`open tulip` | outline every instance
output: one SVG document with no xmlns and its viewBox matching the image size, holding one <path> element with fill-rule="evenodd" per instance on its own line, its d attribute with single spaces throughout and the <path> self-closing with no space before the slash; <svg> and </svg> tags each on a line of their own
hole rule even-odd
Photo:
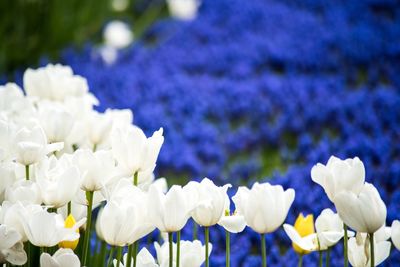
<svg viewBox="0 0 400 267">
<path fill-rule="evenodd" d="M 399 220 L 395 220 L 394 222 L 393 220 L 391 231 L 391 238 L 394 245 L 397 249 L 398 250 L 400 250 L 400 222 Z"/>
<path fill-rule="evenodd" d="M 74 250 L 78 244 L 79 240 L 80 239 L 75 239 L 77 240 L 69 241 L 63 241 L 59 243 L 59 247 L 64 248 L 68 248 Z M 64 224 L 65 228 L 72 228 L 74 227 L 76 223 L 75 219 L 71 213 L 66 219 Z M 79 233 L 79 228 L 78 229 L 77 227 L 76 232 Z"/>
<path fill-rule="evenodd" d="M 21 213 L 23 225 L 25 233 L 29 241 L 36 246 L 41 247 L 52 247 L 56 245 L 62 241 L 73 241 L 79 238 L 79 234 L 75 231 L 87 220 L 84 219 L 75 224 L 73 228 L 64 228 L 64 221 L 61 215 L 52 213 L 48 213 L 45 209 L 28 215 Z"/>
<path fill-rule="evenodd" d="M 14 182 L 13 186 L 8 187 L 5 193 L 5 199 L 8 201 L 13 202 L 11 203 L 21 202 L 25 204 L 41 204 L 42 202 L 42 198 L 41 194 L 40 189 L 37 184 L 37 183 L 23 179 L 21 179 Z"/>
<path fill-rule="evenodd" d="M 136 185 L 146 182 L 140 178 L 144 177 L 149 178 L 149 176 L 154 170 L 159 152 L 164 141 L 163 132 L 162 127 L 151 136 L 148 139 L 140 128 L 132 125 L 123 129 L 115 129 L 111 134 L 112 152 L 118 164 L 118 168 L 121 176 L 128 177 L 133 177 L 136 173 L 138 181 L 132 181 Z"/>
<path fill-rule="evenodd" d="M 6 189 L 13 185 L 16 180 L 16 173 L 17 163 L 11 162 L 0 162 L 0 176 L 2 180 L 1 179 L 0 188 L 0 203 L 4 202 L 5 197 L 5 193 Z"/>
<path fill-rule="evenodd" d="M 72 165 L 65 155 L 58 160 L 53 155 L 49 159 L 42 161 L 36 169 L 37 183 L 41 191 L 43 203 L 54 208 L 59 208 L 71 201 L 79 188 L 81 183 L 81 177 L 78 168 Z"/>
<path fill-rule="evenodd" d="M 288 224 L 284 224 L 283 226 L 286 233 L 292 242 L 293 248 L 300 256 L 310 253 L 312 251 L 318 250 L 319 247 L 318 242 L 317 235 L 315 234 L 314 223 L 313 215 L 309 214 L 305 218 L 301 212 L 295 222 L 294 226 Z"/>
<path fill-rule="evenodd" d="M 40 257 L 40 266 L 43 267 L 80 267 L 80 261 L 77 255 L 73 253 L 74 252 L 70 249 L 65 249 L 61 248 L 55 252 L 53 256 L 47 253 L 42 253 Z"/>
<path fill-rule="evenodd" d="M 335 198 L 334 203 L 341 219 L 349 226 L 358 232 L 373 233 L 379 229 L 385 222 L 387 213 L 386 206 L 375 187 L 371 184 L 365 183 L 358 195 L 350 191 L 343 191 L 336 195 Z"/>
<path fill-rule="evenodd" d="M 14 265 L 23 265 L 27 260 L 27 256 L 23 248 L 23 245 L 21 241 L 21 235 L 14 229 L 4 224 L 0 224 L 0 263 L 8 262 Z"/>
<path fill-rule="evenodd" d="M 373 261 L 372 266 L 377 266 L 383 262 L 390 254 L 391 243 L 386 240 L 390 237 L 390 233 L 387 230 L 385 226 L 383 226 L 374 234 L 374 238 L 373 242 L 374 246 L 371 248 L 371 241 L 368 237 L 366 233 L 362 233 L 358 232 L 356 236 L 349 239 L 349 260 L 352 266 L 357 267 L 367 267 L 371 266 L 371 261 Z M 374 258 L 372 258 L 371 253 L 372 248 L 374 249 Z"/>
</svg>

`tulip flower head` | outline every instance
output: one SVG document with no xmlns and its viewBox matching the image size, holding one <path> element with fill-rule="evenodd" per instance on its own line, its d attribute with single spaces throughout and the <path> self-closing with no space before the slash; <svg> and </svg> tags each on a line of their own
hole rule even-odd
<svg viewBox="0 0 400 267">
<path fill-rule="evenodd" d="M 68 248 L 72 250 L 73 250 L 77 247 L 79 240 L 80 239 L 75 239 L 77 240 L 69 241 L 63 241 L 59 243 L 59 247 L 62 248 Z M 72 228 L 74 227 L 76 223 L 75 219 L 71 213 L 66 219 L 65 222 L 65 228 Z M 79 233 L 79 228 L 78 229 L 77 227 L 76 232 Z"/>
<path fill-rule="evenodd" d="M 386 206 L 375 187 L 371 184 L 365 183 L 358 195 L 351 191 L 343 191 L 335 196 L 334 203 L 340 217 L 346 225 L 347 225 L 358 232 L 373 233 L 379 229 L 385 222 L 387 213 Z"/>
<path fill-rule="evenodd" d="M 334 203 L 335 196 L 342 191 L 348 191 L 352 192 L 356 194 L 360 193 L 363 187 L 365 180 L 365 170 L 363 162 L 357 157 L 350 159 L 342 160 L 336 157 L 331 156 L 326 165 L 319 163 L 312 168 L 311 173 L 312 180 L 317 183 L 323 187 L 329 199 Z"/>
<path fill-rule="evenodd" d="M 309 214 L 305 218 L 301 212 L 295 222 L 294 226 L 288 224 L 284 224 L 283 226 L 286 233 L 292 242 L 293 248 L 298 254 L 303 255 L 319 249 L 317 235 L 315 234 L 313 214 Z"/>
<path fill-rule="evenodd" d="M 159 267 L 154 258 L 150 253 L 144 246 L 139 252 L 136 257 L 136 267 Z M 125 264 L 127 264 L 127 261 L 128 253 L 124 254 L 122 261 L 119 265 L 121 267 L 129 267 Z M 114 260 L 113 262 L 115 267 L 118 266 L 117 261 L 118 260 Z M 132 265 L 133 263 L 133 258 L 132 260 Z"/>
<path fill-rule="evenodd" d="M 248 226 L 258 233 L 262 234 L 274 232 L 279 227 L 280 227 L 286 218 L 290 207 L 294 201 L 295 191 L 292 189 L 283 190 L 282 186 L 278 185 L 272 185 L 268 183 L 260 184 L 256 182 L 250 190 L 245 187 L 239 187 L 239 188 L 236 194 L 233 198 L 238 213 L 243 215 Z"/>
<path fill-rule="evenodd" d="M 14 265 L 23 265 L 27 260 L 27 256 L 24 250 L 23 245 L 21 241 L 21 235 L 14 229 L 4 224 L 0 224 L 0 263 L 8 262 Z"/>
<path fill-rule="evenodd" d="M 228 197 L 226 200 L 224 216 L 222 216 L 218 223 L 218 225 L 222 226 L 225 230 L 231 233 L 238 233 L 243 231 L 246 226 L 246 222 L 244 216 L 236 211 L 231 214 L 229 207 L 230 207 L 230 201 Z"/>
<path fill-rule="evenodd" d="M 45 253 L 41 254 L 40 259 L 40 266 L 43 267 L 55 267 L 53 266 L 62 267 L 79 267 L 81 266 L 80 261 L 77 255 L 73 253 L 72 249 L 67 249 L 61 248 L 55 252 L 53 256 L 49 255 L 51 254 Z"/>
</svg>

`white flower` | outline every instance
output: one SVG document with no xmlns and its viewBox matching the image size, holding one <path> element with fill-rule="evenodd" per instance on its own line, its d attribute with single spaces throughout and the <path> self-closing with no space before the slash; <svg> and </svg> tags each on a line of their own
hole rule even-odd
<svg viewBox="0 0 400 267">
<path fill-rule="evenodd" d="M 225 203 L 225 209 L 224 216 L 222 216 L 218 223 L 218 225 L 222 226 L 225 230 L 231 233 L 238 233 L 243 231 L 246 226 L 246 222 L 244 216 L 238 212 L 236 211 L 232 214 L 231 215 L 230 208 L 230 201 L 229 197 L 227 197 Z"/>
<path fill-rule="evenodd" d="M 52 257 L 50 254 L 46 253 L 41 254 L 40 259 L 40 266 L 43 267 L 80 267 L 80 261 L 77 255 L 75 255 L 73 251 L 70 249 L 59 248 Z"/>
<path fill-rule="evenodd" d="M 6 189 L 13 185 L 16 180 L 16 173 L 15 169 L 17 168 L 17 164 L 13 162 L 3 162 L 5 163 L 0 162 L 0 175 L 1 179 L 0 186 L 0 204 L 5 198 L 5 193 Z"/>
<path fill-rule="evenodd" d="M 188 191 L 188 197 L 187 201 L 190 203 L 196 203 L 195 208 L 192 212 L 192 216 L 195 221 L 200 225 L 208 227 L 216 224 L 219 222 L 225 211 L 225 203 L 227 195 L 227 190 L 232 185 L 228 184 L 221 187 L 215 185 L 212 181 L 205 177 L 200 183 L 196 182 L 189 182 L 184 188 Z"/>
<path fill-rule="evenodd" d="M 0 113 L 4 114 L 8 118 L 14 120 L 18 120 L 22 118 L 20 117 L 27 116 L 31 116 L 34 111 L 34 108 L 31 102 L 25 97 L 21 88 L 17 84 L 13 83 L 8 83 L 5 85 L 0 87 Z"/>
<path fill-rule="evenodd" d="M 23 265 L 27 260 L 27 256 L 23 248 L 23 245 L 21 241 L 21 235 L 15 230 L 6 225 L 2 224 L 0 226 L 0 263 L 8 262 L 14 265 Z"/>
<path fill-rule="evenodd" d="M 102 150 L 94 152 L 90 150 L 86 149 L 79 149 L 74 153 L 73 158 L 73 163 L 78 167 L 80 172 L 82 176 L 82 180 L 81 189 L 85 191 L 97 191 L 102 189 L 104 185 L 114 174 L 115 164 L 110 151 Z"/>
<path fill-rule="evenodd" d="M 0 162 L 5 161 L 9 162 L 13 159 L 15 150 L 13 142 L 13 140 L 15 136 L 15 126 L 10 122 L 0 119 Z"/>
<path fill-rule="evenodd" d="M 68 136 L 69 135 L 74 124 L 74 119 L 71 113 L 67 111 L 63 105 L 59 104 L 52 103 L 46 102 L 42 102 L 38 107 L 38 114 L 40 121 L 40 123 L 47 137 L 49 143 L 62 142 L 66 141 Z"/>
<path fill-rule="evenodd" d="M 136 267 L 159 267 L 155 260 L 148 250 L 144 247 L 143 247 L 137 255 L 136 258 Z M 118 266 L 122 267 L 127 267 L 127 254 L 124 254 L 123 258 L 123 262 Z M 114 266 L 117 266 L 117 260 L 114 259 L 113 264 L 114 262 Z M 133 266 L 133 258 L 131 262 L 131 267 Z"/>
<path fill-rule="evenodd" d="M 31 130 L 24 128 L 20 129 L 16 134 L 15 140 L 16 146 L 16 157 L 17 161 L 23 165 L 27 166 L 40 161 L 49 153 L 63 149 L 63 143 L 56 143 L 48 145 L 46 136 L 42 128 L 37 126 Z"/>
<path fill-rule="evenodd" d="M 51 247 L 56 245 L 62 241 L 73 241 L 79 238 L 79 233 L 75 232 L 80 226 L 84 224 L 86 220 L 84 219 L 76 223 L 73 228 L 64 228 L 64 221 L 61 215 L 53 213 L 49 213 L 44 210 L 35 212 L 31 214 L 21 214 L 24 230 L 26 235 L 31 243 L 39 247 Z"/>
<path fill-rule="evenodd" d="M 55 65 L 49 64 L 45 67 L 42 67 L 35 70 L 33 69 L 27 69 L 24 74 L 23 81 L 25 90 L 28 96 L 35 97 L 42 99 L 47 99 L 55 101 L 62 101 L 69 97 L 77 97 L 84 96 L 88 91 L 88 87 L 86 79 L 78 75 L 74 75 L 72 70 L 69 66 Z"/>
<path fill-rule="evenodd" d="M 155 132 L 151 137 L 147 138 L 141 129 L 133 126 L 122 129 L 117 129 L 112 132 L 111 136 L 112 152 L 118 164 L 118 169 L 120 170 L 121 176 L 127 177 L 131 177 L 138 171 L 138 184 L 146 182 L 140 178 L 144 177 L 149 178 L 149 176 L 153 171 L 156 165 L 156 162 L 159 152 L 164 141 L 163 132 L 162 128 Z"/>
<path fill-rule="evenodd" d="M 103 34 L 104 40 L 106 45 L 114 48 L 119 49 L 127 47 L 128 45 L 132 43 L 134 37 L 132 32 L 128 25 L 125 23 L 121 21 L 110 21 L 106 26 Z"/>
<path fill-rule="evenodd" d="M 351 159 L 342 160 L 333 156 L 331 156 L 326 165 L 319 163 L 312 168 L 311 173 L 312 180 L 317 183 L 323 187 L 329 199 L 334 203 L 335 196 L 342 191 L 349 191 L 359 195 L 363 187 L 365 180 L 365 169 L 363 164 L 358 157 Z"/>
<path fill-rule="evenodd" d="M 149 209 L 150 219 L 159 230 L 163 232 L 175 232 L 181 230 L 185 225 L 187 221 L 190 217 L 190 213 L 194 206 L 186 201 L 188 192 L 187 192 L 180 186 L 175 185 L 164 195 L 156 186 L 152 185 L 149 190 Z"/>
<path fill-rule="evenodd" d="M 370 241 L 366 233 L 357 233 L 356 237 L 350 238 L 348 242 L 348 256 L 350 264 L 355 267 L 370 267 Z M 390 254 L 391 243 L 388 241 L 386 241 L 390 236 L 385 226 L 382 226 L 374 235 L 374 246 L 375 266 L 377 266 L 383 262 Z"/>
<path fill-rule="evenodd" d="M 315 226 L 318 238 L 319 244 L 319 249 L 324 250 L 334 245 L 344 236 L 343 223 L 338 214 L 334 213 L 331 209 L 324 209 L 321 213 L 317 218 L 315 222 Z M 353 236 L 355 233 L 348 231 L 348 236 Z"/>
<path fill-rule="evenodd" d="M 106 142 L 109 137 L 113 124 L 112 117 L 108 115 L 95 111 L 91 111 L 85 118 L 86 135 L 88 139 L 88 144 L 90 147 L 90 149 L 96 150 L 100 148 L 103 143 Z M 110 147 L 106 147 L 107 149 Z"/>
<path fill-rule="evenodd" d="M 385 222 L 387 213 L 386 206 L 375 187 L 371 184 L 365 183 L 358 195 L 350 191 L 343 191 L 335 196 L 334 203 L 341 219 L 342 219 L 344 223 L 358 232 L 373 233 L 379 229 Z"/>
<path fill-rule="evenodd" d="M 137 240 L 148 234 L 154 230 L 153 222 L 149 221 L 148 206 L 148 196 L 138 188 L 132 185 L 131 179 L 122 179 L 115 187 L 113 193 L 107 193 L 108 197 L 107 203 L 99 215 L 98 221 L 97 231 L 104 239 L 108 244 L 118 246 L 124 246 L 128 244 L 132 244 Z"/>
<path fill-rule="evenodd" d="M 54 208 L 59 208 L 63 206 L 73 199 L 73 198 L 80 186 L 81 180 L 80 174 L 78 169 L 76 166 L 72 166 L 69 160 L 65 154 L 58 161 L 56 157 L 52 156 L 48 159 L 42 161 L 36 169 L 36 180 L 41 192 L 43 203 Z"/>
<path fill-rule="evenodd" d="M 400 250 L 400 222 L 399 220 L 395 220 L 394 222 L 393 220 L 391 231 L 391 238 L 394 245 L 397 249 L 398 250 Z"/>
<path fill-rule="evenodd" d="M 190 241 L 186 241 L 182 240 L 180 243 L 180 266 L 184 266 L 199 267 L 202 265 L 205 260 L 205 246 L 202 245 L 200 241 L 196 240 L 192 242 Z M 169 243 L 165 241 L 161 247 L 158 243 L 154 243 L 155 248 L 157 256 L 157 260 L 160 266 L 161 267 L 168 267 L 169 261 Z M 173 243 L 173 256 L 176 255 L 176 245 L 177 244 Z M 213 244 L 209 243 L 209 256 L 212 250 L 212 245 Z M 173 259 L 173 265 L 176 266 L 176 257 L 174 256 Z"/>
<path fill-rule="evenodd" d="M 282 186 L 278 185 L 271 185 L 267 183 L 260 184 L 255 182 L 250 191 L 247 187 L 239 187 L 239 188 L 236 194 L 233 198 L 236 208 L 239 213 L 244 215 L 247 225 L 260 234 L 273 232 L 282 225 L 286 218 L 289 210 L 294 200 L 295 195 L 295 191 L 292 189 L 283 190 Z"/>
<path fill-rule="evenodd" d="M 191 20 L 195 18 L 197 14 L 199 5 L 200 5 L 200 1 L 198 0 L 167 0 L 167 2 L 170 14 L 174 17 L 178 19 L 185 20 Z"/>
<path fill-rule="evenodd" d="M 39 187 L 38 186 L 35 182 L 28 180 L 30 181 L 23 179 L 19 179 L 11 186 L 6 189 L 5 194 L 5 199 L 10 202 L 14 203 L 19 201 L 25 204 L 40 204 L 42 203 L 42 199 Z"/>
</svg>

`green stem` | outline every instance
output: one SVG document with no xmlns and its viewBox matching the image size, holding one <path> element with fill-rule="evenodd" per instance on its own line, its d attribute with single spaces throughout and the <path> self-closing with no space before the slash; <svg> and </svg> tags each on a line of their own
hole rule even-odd
<svg viewBox="0 0 400 267">
<path fill-rule="evenodd" d="M 330 263 L 330 254 L 331 248 L 329 247 L 326 252 L 326 262 L 325 267 L 329 267 Z"/>
<path fill-rule="evenodd" d="M 348 231 L 348 227 L 345 223 L 344 226 L 344 253 L 343 251 L 344 255 L 344 267 L 348 267 L 348 234 L 347 229 Z"/>
<path fill-rule="evenodd" d="M 97 266 L 104 266 L 106 255 L 107 245 L 105 241 L 101 241 L 100 254 L 99 259 L 99 263 L 98 261 Z"/>
<path fill-rule="evenodd" d="M 92 152 L 96 152 L 97 148 L 97 144 L 95 143 L 93 146 L 92 150 L 94 151 Z"/>
<path fill-rule="evenodd" d="M 209 227 L 204 227 L 205 235 L 205 267 L 209 267 L 209 252 L 208 254 L 209 248 Z"/>
<path fill-rule="evenodd" d="M 375 267 L 375 258 L 374 253 L 375 255 L 374 250 L 374 235 L 372 232 L 370 235 L 369 233 L 370 239 L 370 264 L 371 262 L 370 266 L 372 267 Z"/>
<path fill-rule="evenodd" d="M 108 260 L 107 267 L 111 267 L 112 265 L 113 260 L 114 248 L 115 247 L 111 246 Z"/>
<path fill-rule="evenodd" d="M 29 165 L 25 165 L 25 176 L 26 180 L 30 180 L 29 167 Z"/>
<path fill-rule="evenodd" d="M 135 172 L 133 176 L 135 176 L 133 178 L 133 182 L 134 186 L 137 186 L 138 184 L 138 172 Z"/>
<path fill-rule="evenodd" d="M 87 218 L 86 229 L 84 239 L 83 254 L 83 258 L 82 262 L 83 266 L 87 266 L 88 255 L 91 227 L 92 212 L 93 198 L 94 192 L 92 191 L 87 191 L 86 194 L 86 198 L 88 203 L 87 210 Z"/>
<path fill-rule="evenodd" d="M 265 267 L 267 266 L 266 251 L 266 247 L 265 234 L 261 234 L 261 245 L 262 261 L 262 266 Z"/>
<path fill-rule="evenodd" d="M 131 266 L 132 258 L 133 248 L 133 244 L 130 244 L 128 247 L 127 262 L 127 264 L 126 265 L 130 267 Z"/>
<path fill-rule="evenodd" d="M 197 240 L 198 238 L 198 227 L 197 223 L 193 220 L 193 240 Z"/>
<path fill-rule="evenodd" d="M 70 200 L 67 205 L 67 214 L 70 215 L 72 211 L 72 204 Z"/>
<path fill-rule="evenodd" d="M 177 245 L 176 260 L 176 267 L 179 267 L 180 265 L 180 245 L 181 235 L 181 231 L 177 231 L 177 238 L 176 236 L 177 240 L 176 241 Z"/>
<path fill-rule="evenodd" d="M 230 267 L 230 233 L 226 230 L 225 229 L 226 237 L 226 267 Z"/>
<path fill-rule="evenodd" d="M 120 267 L 121 260 L 122 256 L 122 248 L 124 247 L 118 247 L 117 250 L 117 266 L 115 267 Z"/>
<path fill-rule="evenodd" d="M 323 254 L 321 250 L 319 250 L 319 267 L 322 267 L 323 265 Z"/>
<path fill-rule="evenodd" d="M 138 241 L 134 241 L 136 242 L 133 245 L 133 261 L 134 259 L 133 267 L 136 267 L 137 263 L 137 259 L 138 247 L 139 245 Z"/>
<path fill-rule="evenodd" d="M 168 232 L 169 248 L 169 267 L 173 267 L 173 234 L 171 231 L 169 234 Z"/>
<path fill-rule="evenodd" d="M 303 254 L 299 254 L 299 256 L 298 267 L 302 267 L 303 259 Z"/>
<path fill-rule="evenodd" d="M 31 255 L 32 254 L 31 251 L 31 245 L 29 241 L 24 244 L 27 255 L 27 259 L 28 259 L 25 265 L 23 265 L 29 267 L 31 266 L 31 262 L 30 262 L 32 258 Z"/>
</svg>

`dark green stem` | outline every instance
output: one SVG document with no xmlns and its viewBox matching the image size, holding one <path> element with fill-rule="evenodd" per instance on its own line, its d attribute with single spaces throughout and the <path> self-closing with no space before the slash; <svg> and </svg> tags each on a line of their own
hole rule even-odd
<svg viewBox="0 0 400 267">
<path fill-rule="evenodd" d="M 100 251 L 99 262 L 98 261 L 97 266 L 104 266 L 105 261 L 106 257 L 106 255 L 107 245 L 105 241 L 101 241 Z"/>
<path fill-rule="evenodd" d="M 84 239 L 83 254 L 83 258 L 82 262 L 83 266 L 87 266 L 88 254 L 89 249 L 89 245 L 91 229 L 92 209 L 93 202 L 93 198 L 94 192 L 92 191 L 87 191 L 86 194 L 87 204 L 88 202 L 87 211 L 87 220 L 85 234 Z"/>
<path fill-rule="evenodd" d="M 226 267 L 230 267 L 230 233 L 226 230 L 225 229 L 226 237 Z"/>
<path fill-rule="evenodd" d="M 329 247 L 326 252 L 326 262 L 325 267 L 329 267 L 330 265 L 330 254 L 331 248 Z"/>
<path fill-rule="evenodd" d="M 347 232 L 348 228 L 346 224 L 344 224 L 344 253 L 343 251 L 344 255 L 344 267 L 348 267 L 348 234 Z"/>
<path fill-rule="evenodd" d="M 72 204 L 70 200 L 67 205 L 67 215 L 70 215 L 72 211 Z"/>
<path fill-rule="evenodd" d="M 173 234 L 171 231 L 169 234 L 168 232 L 169 248 L 169 267 L 173 267 Z"/>
<path fill-rule="evenodd" d="M 138 241 L 134 241 L 136 242 L 133 245 L 133 261 L 134 259 L 133 267 L 136 267 L 137 263 L 137 259 L 138 247 L 139 245 Z"/>
<path fill-rule="evenodd" d="M 109 257 L 108 260 L 107 267 L 111 267 L 112 265 L 113 260 L 114 248 L 115 247 L 111 246 L 110 251 Z"/>
<path fill-rule="evenodd" d="M 120 265 L 122 257 L 122 248 L 124 247 L 118 247 L 117 250 L 117 259 L 116 257 L 117 261 L 117 266 L 115 267 L 120 267 Z"/>
<path fill-rule="evenodd" d="M 134 186 L 137 186 L 138 184 L 138 172 L 136 172 L 134 173 L 133 182 Z"/>
<path fill-rule="evenodd" d="M 323 265 L 323 253 L 320 249 L 319 251 L 319 267 L 322 267 Z"/>
<path fill-rule="evenodd" d="M 29 180 L 30 178 L 29 169 L 29 165 L 25 165 L 25 176 L 26 180 Z"/>
<path fill-rule="evenodd" d="M 177 245 L 176 260 L 176 267 L 179 267 L 180 265 L 180 245 L 181 235 L 181 231 L 177 231 L 177 235 L 176 239 L 177 239 L 176 241 Z"/>
<path fill-rule="evenodd" d="M 265 267 L 267 266 L 266 251 L 266 247 L 265 234 L 261 234 L 261 245 L 262 261 L 262 266 Z"/>
<path fill-rule="evenodd" d="M 303 259 L 303 254 L 299 254 L 299 256 L 298 267 L 302 267 Z"/>
<path fill-rule="evenodd" d="M 197 223 L 193 220 L 193 240 L 197 240 L 198 238 L 198 227 Z"/>
<path fill-rule="evenodd" d="M 372 232 L 370 235 L 369 233 L 370 239 L 370 264 L 371 262 L 370 266 L 372 267 L 375 267 L 375 258 L 374 253 L 375 255 L 374 248 L 374 235 Z"/>
<path fill-rule="evenodd" d="M 209 248 L 209 227 L 204 227 L 205 235 L 205 267 L 209 267 L 209 252 L 208 254 Z"/>
<path fill-rule="evenodd" d="M 133 244 L 130 244 L 128 247 L 127 261 L 126 265 L 129 266 L 131 266 L 132 258 L 133 248 Z"/>
</svg>

